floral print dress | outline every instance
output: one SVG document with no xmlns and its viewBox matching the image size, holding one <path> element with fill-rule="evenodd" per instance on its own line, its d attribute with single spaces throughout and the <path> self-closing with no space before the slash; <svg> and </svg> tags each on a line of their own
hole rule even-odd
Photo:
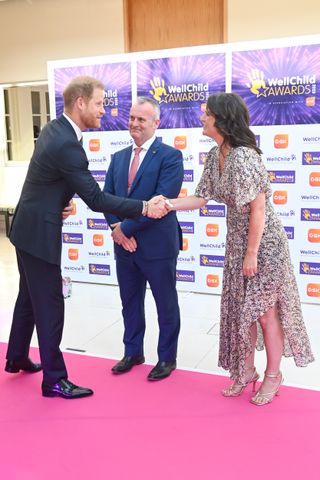
<svg viewBox="0 0 320 480">
<path fill-rule="evenodd" d="M 266 311 L 277 303 L 280 321 L 285 335 L 284 356 L 293 356 L 297 366 L 304 366 L 314 360 L 302 316 L 298 290 L 290 258 L 288 239 L 284 229 L 269 199 L 272 194 L 267 171 L 259 154 L 253 149 L 245 147 L 233 148 L 226 157 L 223 172 L 219 172 L 219 147 L 213 147 L 208 155 L 202 175 L 194 195 L 227 205 L 227 232 L 221 304 L 219 365 L 230 371 L 231 379 L 243 383 L 245 375 L 245 360 L 252 350 L 250 339 L 250 328 Z M 250 204 L 263 191 L 266 197 L 265 225 L 258 252 L 258 273 L 253 277 L 243 277 L 242 266 L 247 244 L 250 209 Z M 263 349 L 263 340 L 261 330 L 258 322 L 258 331 L 257 350 Z"/>
</svg>

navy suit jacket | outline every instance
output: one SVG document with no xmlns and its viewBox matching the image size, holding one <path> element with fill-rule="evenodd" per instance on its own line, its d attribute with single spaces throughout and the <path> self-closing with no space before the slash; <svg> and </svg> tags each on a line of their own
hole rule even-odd
<svg viewBox="0 0 320 480">
<path fill-rule="evenodd" d="M 154 196 L 161 194 L 169 198 L 176 198 L 180 192 L 184 174 L 182 152 L 162 143 L 156 139 L 147 152 L 139 168 L 129 193 L 127 192 L 128 184 L 128 172 L 132 150 L 131 146 L 115 153 L 112 160 L 106 176 L 104 191 L 113 194 L 124 196 L 135 199 L 148 200 Z M 145 259 L 159 259 L 177 256 L 182 242 L 181 230 L 175 212 L 171 212 L 164 217 L 158 220 L 140 216 L 136 219 L 130 219 L 120 215 L 104 214 L 109 225 L 114 223 L 121 222 L 121 229 L 127 237 L 134 236 L 137 241 L 137 250 L 134 254 Z M 114 243 L 115 255 L 132 255 L 120 246 Z"/>
<path fill-rule="evenodd" d="M 142 210 L 143 202 L 119 198 L 103 193 L 88 169 L 88 161 L 84 150 L 78 140 L 75 131 L 66 118 L 63 116 L 50 122 L 44 127 L 37 141 L 11 226 L 10 237 L 11 242 L 18 248 L 34 256 L 51 263 L 60 265 L 61 261 L 62 235 L 62 211 L 76 192 L 93 211 L 103 212 L 107 211 L 121 215 L 136 217 L 140 215 Z"/>
</svg>

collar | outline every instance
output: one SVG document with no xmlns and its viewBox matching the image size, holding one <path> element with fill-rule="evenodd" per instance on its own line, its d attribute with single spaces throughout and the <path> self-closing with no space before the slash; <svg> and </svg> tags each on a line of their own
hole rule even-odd
<svg viewBox="0 0 320 480">
<path fill-rule="evenodd" d="M 63 111 L 63 116 L 67 119 L 73 128 L 76 134 L 78 140 L 79 142 L 82 138 L 82 132 L 81 130 L 75 122 L 64 112 Z"/>
</svg>

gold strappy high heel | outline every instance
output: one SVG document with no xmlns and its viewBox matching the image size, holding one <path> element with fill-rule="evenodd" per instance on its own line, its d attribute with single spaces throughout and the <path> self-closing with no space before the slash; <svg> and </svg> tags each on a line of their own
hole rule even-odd
<svg viewBox="0 0 320 480">
<path fill-rule="evenodd" d="M 280 387 L 284 380 L 281 372 L 279 371 L 278 373 L 274 374 L 270 373 L 270 374 L 265 373 L 265 377 L 272 378 L 280 378 L 279 383 L 276 388 L 276 389 L 270 392 L 264 393 L 260 393 L 259 389 L 256 394 L 251 398 L 251 403 L 256 404 L 254 405 L 260 406 L 268 404 L 272 402 L 275 396 L 279 395 L 279 391 Z"/>
<path fill-rule="evenodd" d="M 259 378 L 259 374 L 257 373 L 256 368 L 254 368 L 251 376 L 248 381 L 244 383 L 240 383 L 234 382 L 228 387 L 221 392 L 223 396 L 228 397 L 236 397 L 242 394 L 245 388 L 251 383 L 253 383 L 252 391 L 255 392 L 256 382 L 257 382 Z"/>
</svg>

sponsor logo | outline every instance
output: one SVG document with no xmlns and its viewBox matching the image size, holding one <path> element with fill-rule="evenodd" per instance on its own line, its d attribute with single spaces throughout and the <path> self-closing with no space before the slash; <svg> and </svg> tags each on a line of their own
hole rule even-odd
<svg viewBox="0 0 320 480">
<path fill-rule="evenodd" d="M 208 153 L 206 152 L 200 152 L 199 155 L 199 163 L 200 165 L 204 165 L 207 159 L 208 155 Z"/>
<path fill-rule="evenodd" d="M 206 277 L 206 285 L 209 287 L 215 288 L 219 287 L 219 275 L 213 274 L 208 274 Z"/>
<path fill-rule="evenodd" d="M 77 211 L 77 206 L 75 202 L 73 202 L 72 207 L 72 211 L 71 209 L 70 215 L 76 215 Z"/>
<path fill-rule="evenodd" d="M 309 176 L 309 185 L 313 187 L 320 187 L 320 172 L 311 172 Z"/>
<path fill-rule="evenodd" d="M 63 220 L 63 225 L 64 227 L 68 226 L 77 227 L 82 227 L 83 223 L 84 222 L 80 219 L 78 220 Z"/>
<path fill-rule="evenodd" d="M 200 208 L 200 216 L 209 217 L 225 217 L 225 209 L 226 209 L 224 205 L 208 205 L 208 204 Z"/>
<path fill-rule="evenodd" d="M 320 243 L 320 229 L 309 229 L 308 232 L 308 241 L 312 243 Z"/>
<path fill-rule="evenodd" d="M 320 284 L 313 283 L 309 283 L 308 285 L 307 283 L 307 295 L 311 297 L 320 297 Z"/>
<path fill-rule="evenodd" d="M 183 238 L 182 241 L 182 249 L 183 251 L 187 251 L 189 247 L 188 239 L 187 238 Z"/>
<path fill-rule="evenodd" d="M 189 256 L 183 257 L 185 256 L 178 256 L 178 259 L 177 259 L 179 263 L 191 264 L 195 263 L 195 258 L 192 254 L 191 256 L 187 257 Z"/>
<path fill-rule="evenodd" d="M 91 170 L 91 173 L 96 182 L 103 182 L 105 181 L 106 171 L 104 170 Z"/>
<path fill-rule="evenodd" d="M 118 108 L 112 108 L 111 111 L 111 116 L 115 117 L 118 116 Z"/>
<path fill-rule="evenodd" d="M 314 107 L 315 105 L 316 97 L 312 96 L 313 97 L 306 97 L 305 101 L 306 105 L 306 106 L 310 107 Z"/>
<path fill-rule="evenodd" d="M 287 191 L 275 191 L 273 194 L 273 203 L 278 205 L 282 205 L 286 204 L 288 199 L 288 195 Z"/>
<path fill-rule="evenodd" d="M 100 139 L 90 139 L 89 142 L 89 150 L 93 152 L 96 152 L 100 151 Z"/>
<path fill-rule="evenodd" d="M 63 271 L 65 272 L 69 272 L 84 273 L 85 269 L 84 265 L 75 265 L 71 266 L 67 265 L 63 267 Z"/>
<path fill-rule="evenodd" d="M 179 222 L 181 229 L 183 234 L 194 234 L 194 222 Z"/>
<path fill-rule="evenodd" d="M 302 262 L 300 262 L 300 274 L 315 275 L 320 275 L 320 263 Z"/>
<path fill-rule="evenodd" d="M 302 208 L 301 211 L 301 215 L 300 219 L 303 221 L 320 221 L 320 209 L 318 208 Z"/>
<path fill-rule="evenodd" d="M 187 146 L 187 137 L 185 136 L 176 136 L 174 139 L 174 147 L 180 150 L 182 150 L 186 148 Z"/>
<path fill-rule="evenodd" d="M 320 165 L 320 152 L 303 152 L 302 155 L 302 164 L 305 165 Z"/>
<path fill-rule="evenodd" d="M 89 269 L 89 274 L 96 275 L 105 275 L 109 276 L 110 274 L 110 265 L 97 264 L 95 263 L 93 264 L 91 263 L 88 265 Z"/>
<path fill-rule="evenodd" d="M 200 245 L 199 245 L 201 250 L 205 250 L 220 249 L 224 249 L 225 247 L 225 243 L 223 242 L 219 243 L 200 243 Z"/>
<path fill-rule="evenodd" d="M 294 227 L 286 226 L 284 226 L 284 229 L 286 233 L 288 240 L 293 240 L 294 238 Z"/>
<path fill-rule="evenodd" d="M 292 154 L 288 156 L 282 156 L 266 157 L 266 161 L 270 163 L 280 163 L 278 164 L 285 163 L 293 163 L 297 161 L 297 158 L 295 154 Z"/>
<path fill-rule="evenodd" d="M 94 234 L 92 238 L 92 241 L 93 245 L 98 246 L 103 246 L 104 244 L 104 235 L 102 234 Z"/>
<path fill-rule="evenodd" d="M 194 174 L 193 170 L 185 170 L 184 172 L 184 176 L 183 181 L 186 182 L 193 182 L 194 180 Z"/>
<path fill-rule="evenodd" d="M 274 137 L 274 147 L 278 149 L 283 149 L 288 147 L 289 142 L 289 138 L 288 134 L 276 134 Z"/>
<path fill-rule="evenodd" d="M 108 225 L 105 219 L 96 219 L 88 218 L 87 221 L 87 229 L 92 230 L 98 229 L 99 230 L 106 230 L 108 229 Z"/>
<path fill-rule="evenodd" d="M 282 170 L 284 171 L 276 171 L 272 170 L 274 171 L 268 171 L 270 183 L 295 183 L 295 171 L 288 171 Z"/>
<path fill-rule="evenodd" d="M 79 254 L 78 249 L 74 248 L 69 248 L 68 251 L 68 258 L 73 261 L 78 260 L 79 256 Z"/>
<path fill-rule="evenodd" d="M 191 282 L 194 283 L 195 281 L 195 273 L 194 271 L 178 270 L 176 272 L 176 277 L 177 281 L 187 282 Z"/>
<path fill-rule="evenodd" d="M 63 243 L 84 244 L 83 243 L 83 235 L 79 233 L 63 233 L 62 237 L 63 239 Z"/>
<path fill-rule="evenodd" d="M 178 196 L 180 198 L 184 198 L 188 196 L 188 192 L 187 188 L 181 188 L 180 192 Z"/>
<path fill-rule="evenodd" d="M 108 257 L 110 256 L 110 252 L 107 250 L 103 251 L 89 251 L 87 252 L 89 257 L 104 257 L 102 258 Z"/>
<path fill-rule="evenodd" d="M 207 236 L 211 236 L 215 237 L 219 236 L 219 225 L 217 224 L 207 224 L 206 227 L 206 234 Z"/>
<path fill-rule="evenodd" d="M 214 267 L 223 268 L 224 264 L 224 256 L 204 255 L 200 255 L 200 266 Z"/>
</svg>

